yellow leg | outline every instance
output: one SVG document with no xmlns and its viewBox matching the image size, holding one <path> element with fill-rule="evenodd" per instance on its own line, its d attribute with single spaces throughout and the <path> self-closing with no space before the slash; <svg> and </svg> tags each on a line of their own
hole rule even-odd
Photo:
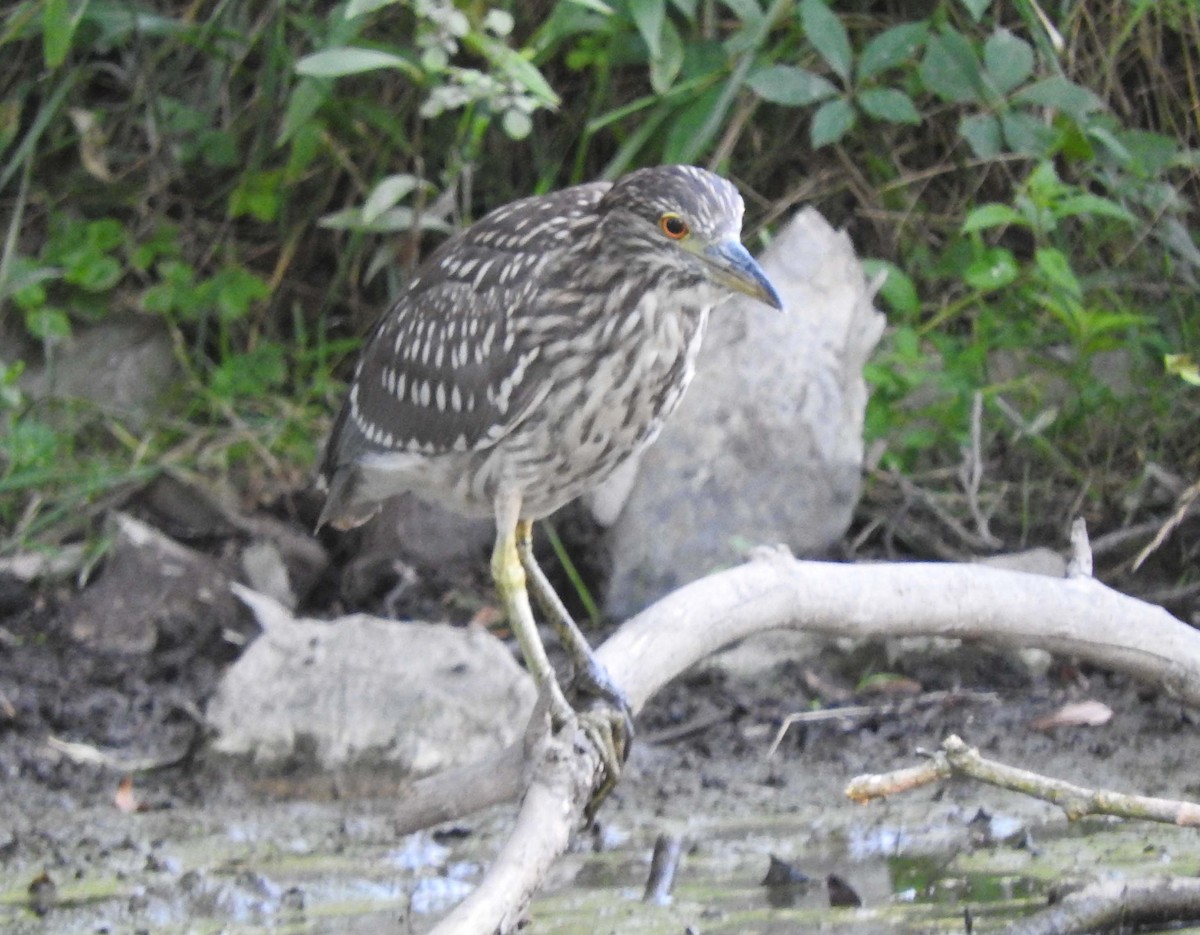
<svg viewBox="0 0 1200 935">
<path fill-rule="evenodd" d="M 497 538 L 491 561 L 491 572 L 510 624 L 516 637 L 526 664 L 540 691 L 547 699 L 553 728 L 557 730 L 573 718 L 573 711 L 565 699 L 536 628 L 526 588 L 526 578 L 517 547 L 517 528 L 521 502 L 518 494 L 498 497 L 496 512 Z"/>
<path fill-rule="evenodd" d="M 575 695 L 587 699 L 590 707 L 580 709 L 580 726 L 592 740 L 604 763 L 605 780 L 589 804 L 589 818 L 616 784 L 630 749 L 634 734 L 632 715 L 623 692 L 595 657 L 589 644 L 536 561 L 532 546 L 532 523 L 527 520 L 518 520 L 515 530 L 516 548 L 529 585 L 573 663 Z"/>
<path fill-rule="evenodd" d="M 593 657 L 591 647 L 536 561 L 532 546 L 532 523 L 528 520 L 519 520 L 516 529 L 516 544 L 521 564 L 527 577 L 529 587 L 568 653 L 577 673 L 584 667 L 597 665 Z"/>
</svg>

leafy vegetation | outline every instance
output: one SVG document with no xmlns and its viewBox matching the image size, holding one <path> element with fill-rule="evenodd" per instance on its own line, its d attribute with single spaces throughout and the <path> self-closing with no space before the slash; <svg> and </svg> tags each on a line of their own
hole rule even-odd
<svg viewBox="0 0 1200 935">
<path fill-rule="evenodd" d="M 797 204 L 815 203 L 889 274 L 882 293 L 891 327 L 867 374 L 874 388 L 867 429 L 886 470 L 937 479 L 979 435 L 996 512 L 1014 538 L 1035 537 L 1081 506 L 1102 522 L 1123 518 L 1130 490 L 1151 461 L 1185 476 L 1198 473 L 1200 318 L 1195 297 L 1200 257 L 1192 222 L 1200 172 L 1195 75 L 1200 16 L 1190 0 L 997 4 L 982 0 L 853 4 L 806 0 L 543 0 L 539 3 L 364 0 L 344 2 L 153 4 L 124 0 L 26 0 L 10 6 L 0 27 L 5 95 L 0 104 L 0 193 L 6 218 L 0 276 L 0 550 L 88 534 L 94 508 L 168 464 L 232 474 L 256 496 L 298 485 L 310 468 L 356 339 L 424 252 L 458 224 L 509 198 L 657 162 L 700 162 L 732 174 L 746 191 L 753 239 L 761 243 Z M 148 415 L 47 391 L 70 337 L 130 314 L 152 318 L 169 341 L 181 380 Z"/>
</svg>

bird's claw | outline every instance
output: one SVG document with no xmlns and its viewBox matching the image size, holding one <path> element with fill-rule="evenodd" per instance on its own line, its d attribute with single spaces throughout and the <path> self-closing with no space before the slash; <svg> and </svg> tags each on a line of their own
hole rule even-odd
<svg viewBox="0 0 1200 935">
<path fill-rule="evenodd" d="M 593 656 L 589 655 L 583 659 L 576 661 L 574 678 L 569 686 L 575 710 L 590 711 L 603 711 L 613 726 L 612 734 L 619 743 L 613 746 L 620 754 L 619 762 L 623 764 L 627 760 L 635 733 L 632 711 L 624 691 L 612 678 L 605 667 Z"/>
<path fill-rule="evenodd" d="M 599 808 L 617 784 L 628 756 L 632 738 L 632 722 L 627 708 L 619 710 L 605 703 L 600 703 L 578 714 L 578 725 L 600 757 L 603 770 L 603 774 L 585 808 L 584 815 L 587 825 L 592 823 Z"/>
<path fill-rule="evenodd" d="M 579 728 L 599 755 L 604 774 L 585 810 L 585 820 L 590 824 L 600 806 L 617 784 L 631 749 L 635 732 L 632 712 L 624 692 L 611 677 L 603 665 L 590 654 L 574 662 L 575 675 L 570 685 L 571 703 L 577 713 Z"/>
</svg>

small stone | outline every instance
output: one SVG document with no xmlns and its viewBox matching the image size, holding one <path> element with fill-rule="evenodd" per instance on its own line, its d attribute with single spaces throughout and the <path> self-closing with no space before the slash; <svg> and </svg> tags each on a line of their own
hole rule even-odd
<svg viewBox="0 0 1200 935">
<path fill-rule="evenodd" d="M 97 650 L 133 654 L 147 653 L 164 645 L 201 644 L 206 634 L 215 634 L 238 619 L 240 612 L 228 590 L 229 576 L 217 561 L 179 543 L 129 515 L 115 515 L 116 539 L 99 581 L 81 593 L 66 610 L 69 634 L 75 639 Z"/>
<path fill-rule="evenodd" d="M 296 618 L 277 601 L 236 584 L 233 589 L 252 610 L 264 631 L 226 672 L 205 715 L 217 734 L 216 751 L 253 758 L 257 763 L 283 765 L 307 759 L 320 769 L 386 763 L 407 775 L 424 775 L 494 754 L 522 736 L 537 694 L 531 681 L 501 642 L 478 627 L 459 628 L 446 624 L 392 621 L 360 614 L 329 621 Z"/>
</svg>

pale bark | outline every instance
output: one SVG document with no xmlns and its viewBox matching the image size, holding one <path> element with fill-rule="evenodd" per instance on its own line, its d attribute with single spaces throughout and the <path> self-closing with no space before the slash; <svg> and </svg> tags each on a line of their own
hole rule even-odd
<svg viewBox="0 0 1200 935">
<path fill-rule="evenodd" d="M 627 622 L 599 650 L 597 655 L 626 694 L 635 713 L 668 682 L 720 648 L 758 632 L 780 628 L 796 628 L 831 636 L 887 638 L 925 636 L 974 640 L 1011 648 L 1037 647 L 1128 674 L 1190 704 L 1200 706 L 1200 633 L 1160 608 L 1118 593 L 1084 575 L 1059 580 L 970 564 L 836 564 L 798 561 L 781 552 L 762 552 L 747 564 L 713 575 L 678 590 Z M 581 733 L 574 733 L 540 745 L 527 773 L 528 782 L 516 828 L 477 891 L 434 930 L 442 935 L 513 931 L 545 871 L 564 850 L 600 775 L 597 756 Z M 522 785 L 509 750 L 492 765 L 470 767 L 426 780 L 426 793 L 441 786 L 448 807 L 433 809 L 426 798 L 421 808 L 445 821 L 455 800 L 466 805 L 473 797 L 460 793 L 465 783 L 489 775 L 488 803 L 516 797 Z M 397 822 L 407 829 L 415 824 L 402 816 Z"/>
</svg>

